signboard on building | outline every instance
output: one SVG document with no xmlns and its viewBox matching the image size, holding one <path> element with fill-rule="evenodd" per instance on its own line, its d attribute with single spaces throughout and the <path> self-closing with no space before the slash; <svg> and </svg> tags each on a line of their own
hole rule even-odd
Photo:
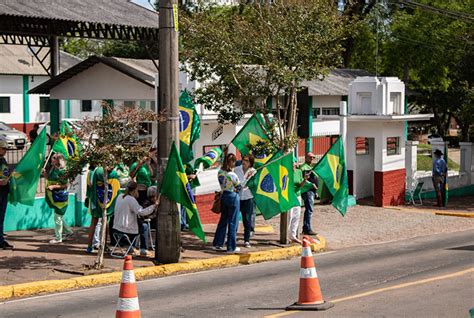
<svg viewBox="0 0 474 318">
<path fill-rule="evenodd" d="M 223 125 L 219 124 L 217 128 L 212 132 L 212 141 L 216 140 L 221 134 L 222 136 L 223 130 Z"/>
</svg>

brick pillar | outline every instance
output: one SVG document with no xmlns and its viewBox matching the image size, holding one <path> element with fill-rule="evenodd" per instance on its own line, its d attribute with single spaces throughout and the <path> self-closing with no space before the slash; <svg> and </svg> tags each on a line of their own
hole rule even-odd
<svg viewBox="0 0 474 318">
<path fill-rule="evenodd" d="M 397 169 L 399 170 L 385 171 L 384 172 L 378 171 L 374 171 L 374 204 L 377 206 L 392 206 L 401 205 L 405 203 L 405 177 L 406 179 L 405 169 Z"/>
</svg>

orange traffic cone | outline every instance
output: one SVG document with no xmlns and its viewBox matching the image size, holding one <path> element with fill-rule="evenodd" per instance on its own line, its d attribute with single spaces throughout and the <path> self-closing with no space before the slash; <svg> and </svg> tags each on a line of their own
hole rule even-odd
<svg viewBox="0 0 474 318">
<path fill-rule="evenodd" d="M 128 255 L 125 258 L 119 295 L 116 314 L 116 318 L 140 318 L 141 314 L 140 310 L 134 273 L 133 268 L 132 260 L 132 256 Z"/>
<path fill-rule="evenodd" d="M 324 301 L 321 291 L 317 274 L 310 246 L 310 241 L 307 237 L 303 237 L 302 244 L 302 252 L 301 263 L 300 278 L 299 297 L 297 302 L 287 307 L 286 310 L 312 310 L 316 311 L 321 310 L 326 310 L 334 306 L 334 304 L 329 302 Z"/>
</svg>

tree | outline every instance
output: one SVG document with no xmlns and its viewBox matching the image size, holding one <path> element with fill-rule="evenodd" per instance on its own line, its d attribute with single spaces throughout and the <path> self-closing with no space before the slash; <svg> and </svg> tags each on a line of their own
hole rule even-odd
<svg viewBox="0 0 474 318">
<path fill-rule="evenodd" d="M 104 171 L 104 193 L 108 193 L 107 171 L 109 171 L 119 164 L 125 162 L 130 162 L 131 160 L 144 157 L 148 152 L 149 146 L 139 142 L 138 137 L 139 133 L 142 128 L 141 123 L 145 121 L 159 121 L 163 120 L 163 116 L 159 115 L 154 112 L 135 107 L 116 106 L 112 107 L 106 103 L 103 103 L 104 111 L 101 117 L 88 118 L 82 121 L 80 130 L 75 132 L 79 138 L 87 141 L 83 144 L 82 155 L 75 160 L 68 161 L 64 178 L 71 182 L 80 174 L 82 174 L 85 166 L 90 165 L 97 167 L 102 167 Z M 103 267 L 103 258 L 106 239 L 107 216 L 106 201 L 108 196 L 104 195 L 104 207 L 102 213 L 101 242 L 94 268 L 99 269 Z"/>
<path fill-rule="evenodd" d="M 375 56 L 375 46 L 369 44 L 376 38 L 377 29 L 379 33 L 379 74 L 387 76 L 397 76 L 403 80 L 408 87 L 421 94 L 412 100 L 425 112 L 435 113 L 433 122 L 440 134 L 446 134 L 451 118 L 455 118 L 461 128 L 463 140 L 467 140 L 469 127 L 472 122 L 472 75 L 470 75 L 472 67 L 472 18 L 473 2 L 457 1 L 427 0 L 411 1 L 407 0 L 396 3 L 380 1 L 366 18 L 359 34 L 362 41 L 355 43 L 350 66 L 364 68 L 373 71 L 374 59 L 368 58 L 364 61 L 364 56 Z M 372 14 L 377 14 L 380 24 L 375 28 Z"/>
<path fill-rule="evenodd" d="M 269 113 L 266 102 L 269 97 L 276 101 L 274 122 L 277 132 L 273 134 L 277 145 L 288 150 L 295 145 L 296 140 L 294 132 L 296 124 L 297 103 L 296 96 L 304 80 L 322 78 L 332 69 L 341 64 L 342 44 L 349 29 L 345 20 L 339 13 L 335 4 L 324 0 L 289 0 L 291 1 L 255 2 L 237 7 L 212 8 L 191 14 L 185 14 L 181 21 L 181 61 L 193 80 L 197 80 L 206 84 L 194 91 L 196 100 L 207 108 L 219 113 L 218 121 L 237 123 L 244 113 L 252 113 L 259 111 L 265 114 Z M 286 96 L 285 102 L 279 101 L 281 95 Z"/>
</svg>

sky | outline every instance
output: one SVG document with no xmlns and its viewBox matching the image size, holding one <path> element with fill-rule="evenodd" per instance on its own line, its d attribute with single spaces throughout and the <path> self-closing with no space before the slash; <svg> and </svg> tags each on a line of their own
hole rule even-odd
<svg viewBox="0 0 474 318">
<path fill-rule="evenodd" d="M 150 9 L 153 9 L 153 7 L 149 4 L 148 0 L 132 0 L 132 2 L 133 2 L 140 5 Z M 152 3 L 154 2 L 152 1 L 151 1 Z"/>
</svg>

